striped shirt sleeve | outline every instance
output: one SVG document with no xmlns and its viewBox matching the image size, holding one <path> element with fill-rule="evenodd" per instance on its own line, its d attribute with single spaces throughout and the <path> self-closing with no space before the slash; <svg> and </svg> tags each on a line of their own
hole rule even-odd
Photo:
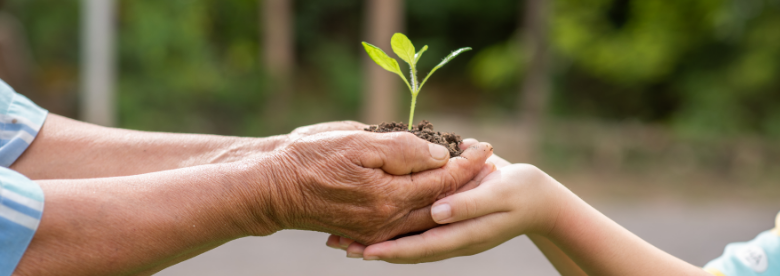
<svg viewBox="0 0 780 276">
<path fill-rule="evenodd" d="M 8 167 L 26 150 L 38 133 L 47 115 L 47 111 L 39 107 L 25 97 L 17 93 L 9 86 L 4 82 L 0 81 L 0 166 L 4 167 Z"/>
<path fill-rule="evenodd" d="M 11 275 L 20 260 L 31 240 L 40 222 L 43 209 L 43 193 L 38 185 L 21 174 L 7 168 L 0 168 L 0 276 Z"/>
<path fill-rule="evenodd" d="M 42 190 L 37 184 L 26 177 L 12 170 L 7 168 L 16 161 L 29 146 L 37 135 L 47 115 L 47 111 L 39 107 L 25 97 L 17 93 L 0 79 L 0 276 L 11 275 L 28 246 L 39 224 L 42 215 L 44 198 Z"/>
</svg>

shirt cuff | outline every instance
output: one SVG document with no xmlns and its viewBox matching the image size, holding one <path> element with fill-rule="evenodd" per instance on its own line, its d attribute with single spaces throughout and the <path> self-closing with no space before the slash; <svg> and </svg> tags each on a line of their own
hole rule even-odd
<svg viewBox="0 0 780 276">
<path fill-rule="evenodd" d="M 4 82 L 0 81 L 0 166 L 4 167 L 8 167 L 17 160 L 32 142 L 37 135 L 45 120 L 48 113 L 45 109 L 39 107 L 22 95 L 18 94 L 9 86 Z"/>
<path fill-rule="evenodd" d="M 0 276 L 11 275 L 25 252 L 40 222 L 43 210 L 44 200 L 43 192 L 37 183 L 14 171 L 6 168 L 0 168 Z"/>
</svg>

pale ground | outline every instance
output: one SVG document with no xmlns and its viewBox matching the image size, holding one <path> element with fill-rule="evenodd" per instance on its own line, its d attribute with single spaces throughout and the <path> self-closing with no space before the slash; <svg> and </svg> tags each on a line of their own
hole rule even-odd
<svg viewBox="0 0 780 276">
<path fill-rule="evenodd" d="M 773 228 L 775 214 L 780 210 L 780 206 L 775 199 L 780 197 L 780 190 L 772 179 L 761 184 L 750 181 L 734 181 L 715 175 L 701 175 L 669 170 L 660 170 L 642 175 L 592 172 L 587 170 L 559 172 L 543 167 L 548 172 L 606 215 L 655 246 L 697 266 L 701 266 L 721 254 L 727 243 L 750 240 L 762 231 Z M 163 271 L 156 275 L 314 275 L 320 276 L 379 275 L 427 276 L 440 275 L 454 276 L 463 275 L 559 275 L 526 237 L 521 236 L 491 250 L 474 256 L 457 258 L 435 263 L 412 265 L 399 265 L 348 259 L 343 252 L 324 246 L 328 234 L 302 231 L 283 231 L 268 237 L 255 237 L 236 240 Z M 499 153 L 511 161 L 519 161 L 512 138 L 476 128 L 464 128 L 452 123 L 444 122 L 436 126 L 470 137 L 493 143 Z"/>
</svg>

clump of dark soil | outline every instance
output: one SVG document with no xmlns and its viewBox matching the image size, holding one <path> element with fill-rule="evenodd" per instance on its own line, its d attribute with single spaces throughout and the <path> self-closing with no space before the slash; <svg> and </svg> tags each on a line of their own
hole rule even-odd
<svg viewBox="0 0 780 276">
<path fill-rule="evenodd" d="M 442 145 L 449 149 L 450 157 L 460 156 L 460 154 L 464 151 L 459 148 L 459 145 L 462 141 L 461 137 L 453 133 L 442 133 L 434 130 L 433 126 L 427 119 L 412 127 L 412 130 L 408 130 L 408 124 L 404 123 L 399 123 L 393 122 L 389 123 L 385 122 L 379 125 L 372 125 L 363 130 L 377 133 L 381 133 L 405 131 L 411 132 L 420 138 L 429 142 Z"/>
</svg>

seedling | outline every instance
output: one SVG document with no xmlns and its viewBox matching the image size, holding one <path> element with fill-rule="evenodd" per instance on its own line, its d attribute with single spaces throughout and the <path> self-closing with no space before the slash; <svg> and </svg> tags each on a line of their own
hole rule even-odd
<svg viewBox="0 0 780 276">
<path fill-rule="evenodd" d="M 428 48 L 427 44 L 417 53 L 411 41 L 403 33 L 395 33 L 391 39 L 391 46 L 394 53 L 409 65 L 411 84 L 401 71 L 397 60 L 388 56 L 384 51 L 377 47 L 366 42 L 362 42 L 366 51 L 373 61 L 383 68 L 400 76 L 406 84 L 412 95 L 409 123 L 409 130 L 412 130 L 413 121 L 416 98 L 423 86 L 431 75 L 438 69 L 446 64 L 458 55 L 463 52 L 471 50 L 470 46 L 455 50 L 447 56 L 436 66 L 432 69 L 418 86 L 418 82 L 416 65 L 422 55 Z"/>
</svg>

